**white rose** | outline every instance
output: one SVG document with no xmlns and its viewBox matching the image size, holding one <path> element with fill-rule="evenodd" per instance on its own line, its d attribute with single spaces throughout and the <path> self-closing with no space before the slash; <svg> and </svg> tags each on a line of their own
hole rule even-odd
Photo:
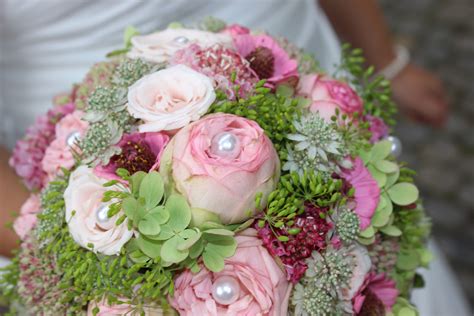
<svg viewBox="0 0 474 316">
<path fill-rule="evenodd" d="M 146 61 L 156 63 L 167 62 L 172 55 L 177 51 L 186 47 L 192 44 L 197 44 L 203 48 L 206 48 L 218 44 L 228 47 L 232 47 L 232 39 L 229 34 L 221 33 L 214 33 L 200 30 L 188 29 L 167 29 L 163 31 L 141 36 L 135 36 L 131 39 L 132 47 L 131 51 L 127 55 L 128 57 L 134 59 L 140 58 Z"/>
<path fill-rule="evenodd" d="M 92 251 L 108 255 L 114 255 L 119 253 L 122 247 L 133 236 L 133 231 L 128 230 L 127 224 L 127 220 L 117 226 L 115 222 L 121 214 L 120 213 L 110 218 L 106 218 L 107 204 L 102 202 L 102 198 L 105 191 L 109 189 L 102 186 L 107 181 L 96 176 L 91 169 L 85 166 L 79 166 L 70 176 L 68 187 L 65 191 L 64 196 L 66 212 L 66 220 L 68 224 L 69 230 L 74 240 L 81 246 L 90 250 L 90 244 L 93 245 Z"/>
<path fill-rule="evenodd" d="M 155 132 L 165 130 L 175 130 L 197 120 L 206 113 L 210 106 L 214 101 L 216 97 L 211 79 L 204 75 L 199 73 L 184 65 L 177 65 L 153 73 L 142 78 L 129 88 L 128 95 L 128 111 L 133 117 L 143 120 L 144 123 L 139 126 L 140 132 Z"/>
</svg>

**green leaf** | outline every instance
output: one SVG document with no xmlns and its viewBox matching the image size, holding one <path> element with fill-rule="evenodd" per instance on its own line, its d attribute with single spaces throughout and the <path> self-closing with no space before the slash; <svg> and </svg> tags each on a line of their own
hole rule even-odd
<svg viewBox="0 0 474 316">
<path fill-rule="evenodd" d="M 410 183 L 398 183 L 388 189 L 388 193 L 391 199 L 395 204 L 403 206 L 411 204 L 417 201 L 419 196 L 419 192 L 416 186 Z"/>
<path fill-rule="evenodd" d="M 138 263 L 144 263 L 151 259 L 149 258 L 151 257 L 146 256 L 143 252 L 139 250 L 132 251 L 134 252 L 129 253 L 129 257 L 133 262 Z"/>
<path fill-rule="evenodd" d="M 151 258 L 156 258 L 160 256 L 161 249 L 162 245 L 157 241 L 156 241 L 149 239 L 142 235 L 141 235 L 135 240 L 137 240 L 137 244 L 141 251 L 145 254 Z"/>
<path fill-rule="evenodd" d="M 376 180 L 379 187 L 382 188 L 385 186 L 387 179 L 387 177 L 385 173 L 381 172 L 374 167 L 373 165 L 369 165 L 367 169 L 368 169 L 373 178 Z"/>
<path fill-rule="evenodd" d="M 175 232 L 180 232 L 184 230 L 188 226 L 191 221 L 192 213 L 191 215 L 191 210 L 186 200 L 182 195 L 172 194 L 168 199 L 166 203 L 166 208 L 170 214 L 170 218 L 168 224 Z"/>
<path fill-rule="evenodd" d="M 418 252 L 420 260 L 421 265 L 425 267 L 428 267 L 429 263 L 433 260 L 434 257 L 432 252 L 427 249 L 423 248 L 421 249 L 419 249 Z"/>
<path fill-rule="evenodd" d="M 201 237 L 202 233 L 198 230 L 191 229 L 187 229 L 181 233 L 180 234 L 181 237 L 185 239 L 183 243 L 178 244 L 178 250 L 183 251 L 183 250 L 191 248 Z"/>
<path fill-rule="evenodd" d="M 128 197 L 124 199 L 122 203 L 122 208 L 129 219 L 134 220 L 135 215 L 138 208 L 138 201 L 132 197 Z"/>
<path fill-rule="evenodd" d="M 139 171 L 135 173 L 130 177 L 130 183 L 132 190 L 132 194 L 137 197 L 138 197 L 138 191 L 140 187 L 143 178 L 148 174 L 142 171 Z"/>
<path fill-rule="evenodd" d="M 231 230 L 235 233 L 242 231 L 249 227 L 254 223 L 255 219 L 253 218 L 252 218 L 240 224 L 227 225 L 226 227 Z"/>
<path fill-rule="evenodd" d="M 201 239 L 200 238 L 189 250 L 189 256 L 191 259 L 195 259 L 200 256 L 204 249 L 204 241 Z"/>
<path fill-rule="evenodd" d="M 278 86 L 276 90 L 276 94 L 279 96 L 288 97 L 292 97 L 294 94 L 294 89 L 290 86 L 283 84 L 282 84 Z"/>
<path fill-rule="evenodd" d="M 207 210 L 199 208 L 192 208 L 192 215 L 191 226 L 195 227 L 204 228 L 202 227 L 205 223 L 210 222 L 220 223 L 220 221 L 218 215 Z"/>
<path fill-rule="evenodd" d="M 359 150 L 359 157 L 361 158 L 365 165 L 367 165 L 367 164 L 371 159 L 371 153 L 368 151 L 361 150 L 360 152 Z"/>
<path fill-rule="evenodd" d="M 389 222 L 390 218 L 391 212 L 389 212 L 389 208 L 387 207 L 383 208 L 377 208 L 377 209 L 374 215 L 371 220 L 372 225 L 375 227 L 379 228 L 384 226 Z"/>
<path fill-rule="evenodd" d="M 373 227 L 371 225 L 364 230 L 360 232 L 359 236 L 363 237 L 364 238 L 368 239 L 374 236 L 375 232 Z"/>
<path fill-rule="evenodd" d="M 146 236 L 149 238 L 155 240 L 167 240 L 176 235 L 175 234 L 175 233 L 171 227 L 167 224 L 165 225 L 161 225 L 161 232 L 156 236 Z"/>
<path fill-rule="evenodd" d="M 359 243 L 366 246 L 373 244 L 375 241 L 375 235 L 369 238 L 365 238 L 361 237 L 358 238 Z"/>
<path fill-rule="evenodd" d="M 187 258 L 189 254 L 189 249 L 181 250 L 178 249 L 178 245 L 184 243 L 185 240 L 181 237 L 179 236 L 175 236 L 170 239 L 164 242 L 164 243 L 161 249 L 161 256 L 163 260 L 172 263 L 177 263 L 181 262 Z"/>
<path fill-rule="evenodd" d="M 397 313 L 396 315 L 399 316 L 417 316 L 417 312 L 412 309 L 408 307 L 402 307 Z"/>
<path fill-rule="evenodd" d="M 210 229 L 205 231 L 206 234 L 222 235 L 225 236 L 234 236 L 234 232 L 230 230 L 224 229 Z"/>
<path fill-rule="evenodd" d="M 140 34 L 140 32 L 133 26 L 127 26 L 127 27 L 124 32 L 124 39 L 123 37 L 124 44 L 126 48 L 130 48 L 131 46 L 131 41 L 132 37 Z"/>
<path fill-rule="evenodd" d="M 393 162 L 386 160 L 380 160 L 374 162 L 374 167 L 378 170 L 382 172 L 387 174 L 391 173 L 395 173 L 399 168 L 397 164 Z"/>
<path fill-rule="evenodd" d="M 160 225 L 167 221 L 169 217 L 169 213 L 165 210 L 163 206 L 158 206 L 144 216 L 140 221 L 138 227 L 139 232 L 146 235 L 159 235 L 161 230 Z"/>
<path fill-rule="evenodd" d="M 374 162 L 385 159 L 391 153 L 392 143 L 389 141 L 385 140 L 380 142 L 379 142 L 374 145 L 371 150 L 371 157 L 370 161 Z"/>
<path fill-rule="evenodd" d="M 397 182 L 398 179 L 400 174 L 400 169 L 398 168 L 396 172 L 390 173 L 385 176 L 387 176 L 387 180 L 385 186 L 386 188 L 390 187 Z"/>
<path fill-rule="evenodd" d="M 216 252 L 221 256 L 225 258 L 226 258 L 230 257 L 234 255 L 237 247 L 237 242 L 234 240 L 235 241 L 231 244 L 221 245 L 212 243 L 208 243 L 205 248 L 205 250 L 211 250 Z"/>
<path fill-rule="evenodd" d="M 380 231 L 389 236 L 396 237 L 398 237 L 402 235 L 402 231 L 397 227 L 392 225 L 386 227 L 380 228 Z"/>
<path fill-rule="evenodd" d="M 145 176 L 142 181 L 140 187 L 139 192 L 139 196 L 144 198 L 146 202 L 145 206 L 148 209 L 155 207 L 159 203 L 163 197 L 164 191 L 164 183 L 162 178 L 160 174 L 156 171 L 152 171 Z"/>
<path fill-rule="evenodd" d="M 216 273 L 221 271 L 223 270 L 225 265 L 224 260 L 224 258 L 218 254 L 218 253 L 211 249 L 205 249 L 202 256 L 203 258 L 204 265 L 211 271 Z"/>
<path fill-rule="evenodd" d="M 416 252 L 414 251 L 412 252 L 401 252 L 398 257 L 397 259 L 397 263 L 396 264 L 399 269 L 408 271 L 416 269 L 419 265 L 420 261 L 418 256 Z"/>
</svg>

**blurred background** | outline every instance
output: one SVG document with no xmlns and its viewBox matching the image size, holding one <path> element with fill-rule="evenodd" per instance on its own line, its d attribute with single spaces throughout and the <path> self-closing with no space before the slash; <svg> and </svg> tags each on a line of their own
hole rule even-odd
<svg viewBox="0 0 474 316">
<path fill-rule="evenodd" d="M 381 3 L 389 24 L 400 42 L 409 47 L 414 61 L 418 64 L 436 72 L 443 80 L 449 93 L 451 104 L 451 115 L 444 130 L 436 130 L 406 121 L 401 117 L 397 129 L 397 133 L 403 143 L 404 149 L 402 159 L 408 162 L 418 173 L 417 181 L 425 201 L 425 206 L 433 221 L 433 233 L 440 247 L 446 254 L 466 293 L 472 306 L 474 305 L 474 115 L 474 0 L 400 0 L 396 1 L 382 0 Z"/>
</svg>

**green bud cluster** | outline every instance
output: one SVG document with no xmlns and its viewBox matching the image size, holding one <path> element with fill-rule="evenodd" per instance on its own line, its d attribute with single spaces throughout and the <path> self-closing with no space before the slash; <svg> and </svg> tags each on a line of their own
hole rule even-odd
<svg viewBox="0 0 474 316">
<path fill-rule="evenodd" d="M 112 81 L 113 85 L 127 88 L 132 85 L 141 78 L 156 68 L 150 64 L 140 59 L 124 59 L 117 67 L 113 76 Z"/>
</svg>

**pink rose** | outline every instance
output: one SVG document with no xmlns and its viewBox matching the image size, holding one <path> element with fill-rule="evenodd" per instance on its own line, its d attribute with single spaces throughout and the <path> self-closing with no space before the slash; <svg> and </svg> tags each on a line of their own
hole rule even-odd
<svg viewBox="0 0 474 316">
<path fill-rule="evenodd" d="M 363 119 L 369 123 L 369 131 L 370 131 L 372 135 L 371 134 L 370 142 L 373 144 L 388 136 L 389 132 L 389 128 L 388 127 L 382 119 L 378 117 L 369 115 L 366 115 Z"/>
<path fill-rule="evenodd" d="M 71 173 L 68 186 L 64 194 L 66 219 L 70 233 L 75 241 L 82 247 L 107 255 L 114 255 L 119 253 L 122 247 L 132 236 L 133 232 L 127 228 L 127 219 L 120 225 L 114 224 L 121 215 L 120 212 L 109 219 L 107 216 L 108 206 L 111 202 L 106 203 L 102 201 L 104 192 L 111 189 L 102 186 L 107 180 L 99 178 L 93 173 L 92 169 L 85 166 L 81 166 Z M 92 250 L 90 247 L 91 243 L 93 246 Z"/>
<path fill-rule="evenodd" d="M 167 62 L 174 53 L 179 50 L 187 47 L 192 44 L 197 44 L 203 48 L 210 47 L 219 44 L 228 47 L 232 47 L 232 39 L 228 34 L 222 33 L 214 33 L 200 30 L 179 28 L 180 29 L 169 29 L 143 36 L 135 36 L 131 39 L 132 47 L 131 51 L 126 55 L 130 58 L 135 59 L 139 58 L 152 63 L 160 63 Z"/>
<path fill-rule="evenodd" d="M 177 190 L 186 197 L 192 207 L 206 210 L 218 215 L 223 223 L 229 224 L 242 222 L 255 213 L 255 198 L 257 193 L 263 193 L 262 203 L 265 203 L 268 194 L 274 190 L 279 177 L 279 160 L 276 152 L 270 140 L 256 122 L 234 115 L 217 113 L 206 117 L 180 130 L 173 138 L 163 154 L 160 171 L 171 176 Z"/>
<path fill-rule="evenodd" d="M 292 286 L 286 279 L 286 275 L 268 252 L 262 245 L 262 241 L 256 237 L 256 230 L 249 228 L 236 237 L 238 245 L 235 255 L 225 261 L 224 270 L 218 273 L 213 273 L 203 267 L 201 271 L 194 275 L 188 270 L 181 273 L 175 280 L 175 296 L 169 299 L 170 303 L 182 316 L 194 316 L 199 310 L 199 315 L 206 316 L 228 315 L 236 316 L 257 315 L 280 316 L 287 315 L 289 298 Z M 234 293 L 228 301 L 223 302 L 221 297 L 216 296 L 216 286 L 224 280 L 229 280 L 234 287 Z"/>
<path fill-rule="evenodd" d="M 75 143 L 82 137 L 83 137 L 88 127 L 88 122 L 81 120 L 84 112 L 77 110 L 72 113 L 67 115 L 58 122 L 56 126 L 56 135 L 55 139 L 46 150 L 45 155 L 42 161 L 42 165 L 43 169 L 47 174 L 50 181 L 55 177 L 62 168 L 70 169 L 74 164 L 73 149 L 77 151 L 78 149 Z"/>
<path fill-rule="evenodd" d="M 319 112 L 320 116 L 328 122 L 331 122 L 331 117 L 336 115 L 336 108 L 338 108 L 341 114 L 351 115 L 355 112 L 362 112 L 363 108 L 363 104 L 361 99 L 353 89 L 347 84 L 319 74 L 315 75 L 311 75 L 301 76 L 297 89 L 299 95 L 309 98 L 312 102 L 309 108 L 310 112 Z"/>
<path fill-rule="evenodd" d="M 37 220 L 37 214 L 41 209 L 41 203 L 40 198 L 38 194 L 31 194 L 22 206 L 21 208 L 19 217 L 14 221 L 13 227 L 16 233 L 20 237 L 23 241 L 36 224 Z"/>
<path fill-rule="evenodd" d="M 100 316 L 118 316 L 123 315 L 136 316 L 140 315 L 138 312 L 134 311 L 135 306 L 126 304 L 109 305 L 104 299 L 99 302 L 90 302 L 88 305 L 87 316 L 94 316 L 93 311 L 97 306 L 100 311 L 95 315 Z M 162 316 L 163 312 L 161 308 L 157 306 L 144 306 L 143 311 L 145 316 Z M 120 299 L 125 302 L 128 300 L 125 298 Z"/>
<path fill-rule="evenodd" d="M 205 114 L 216 97 L 213 86 L 212 80 L 206 76 L 184 65 L 175 65 L 143 77 L 129 88 L 128 97 L 128 110 L 133 117 L 144 121 L 139 127 L 140 132 L 156 132 L 165 130 L 168 131 L 178 129 L 198 119 Z"/>
</svg>

